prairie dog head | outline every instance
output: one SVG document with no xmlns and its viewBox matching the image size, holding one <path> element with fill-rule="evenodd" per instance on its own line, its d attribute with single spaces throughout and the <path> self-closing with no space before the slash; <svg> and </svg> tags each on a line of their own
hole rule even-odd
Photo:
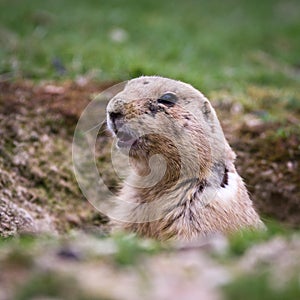
<svg viewBox="0 0 300 300">
<path fill-rule="evenodd" d="M 168 178 L 178 179 L 179 173 L 184 174 L 185 178 L 197 178 L 206 179 L 217 165 L 225 165 L 227 159 L 226 152 L 229 148 L 215 112 L 207 98 L 201 93 L 190 85 L 176 80 L 153 76 L 146 76 L 130 80 L 122 91 L 109 101 L 107 108 L 107 126 L 117 138 L 117 146 L 122 151 L 127 151 L 140 173 L 145 175 L 149 170 L 149 162 L 153 156 L 158 155 L 157 167 L 161 166 L 159 158 L 166 161 Z"/>
</svg>

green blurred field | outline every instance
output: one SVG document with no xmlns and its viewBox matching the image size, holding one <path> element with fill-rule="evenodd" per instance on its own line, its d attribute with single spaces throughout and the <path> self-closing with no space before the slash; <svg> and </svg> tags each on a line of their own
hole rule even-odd
<svg viewBox="0 0 300 300">
<path fill-rule="evenodd" d="M 29 0 L 0 0 L 0 74 L 11 77 L 22 77 L 38 79 L 56 79 L 71 78 L 88 73 L 100 80 L 123 80 L 143 74 L 149 75 L 156 74 L 184 80 L 193 84 L 205 91 L 218 88 L 238 89 L 249 84 L 261 84 L 270 86 L 295 88 L 299 87 L 300 49 L 300 2 L 281 0 L 248 1 L 244 0 L 210 1 L 147 1 L 121 0 L 103 1 L 53 0 L 49 1 Z"/>
</svg>

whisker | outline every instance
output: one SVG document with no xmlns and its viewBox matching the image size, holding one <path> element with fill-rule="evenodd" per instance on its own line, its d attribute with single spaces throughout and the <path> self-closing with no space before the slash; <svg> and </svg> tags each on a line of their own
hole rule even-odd
<svg viewBox="0 0 300 300">
<path fill-rule="evenodd" d="M 101 128 L 101 126 L 103 126 L 106 122 L 106 118 L 105 120 L 100 123 L 99 123 L 91 128 L 85 131 L 84 130 L 84 134 L 88 133 L 93 130 L 99 127 Z M 105 130 L 101 131 L 102 132 Z"/>
</svg>

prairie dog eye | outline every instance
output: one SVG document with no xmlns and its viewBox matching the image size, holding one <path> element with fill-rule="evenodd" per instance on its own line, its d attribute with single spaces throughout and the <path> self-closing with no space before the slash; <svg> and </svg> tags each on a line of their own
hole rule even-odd
<svg viewBox="0 0 300 300">
<path fill-rule="evenodd" d="M 171 92 L 168 92 L 164 94 L 157 99 L 157 102 L 164 105 L 168 107 L 170 107 L 174 106 L 178 99 L 177 98 L 176 94 L 175 94 Z"/>
</svg>

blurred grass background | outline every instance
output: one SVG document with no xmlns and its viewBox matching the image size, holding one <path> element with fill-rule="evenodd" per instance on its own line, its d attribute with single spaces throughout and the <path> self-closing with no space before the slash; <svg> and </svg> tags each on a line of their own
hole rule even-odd
<svg viewBox="0 0 300 300">
<path fill-rule="evenodd" d="M 148 75 L 156 74 L 183 80 L 191 83 L 205 91 L 212 89 L 238 89 L 249 84 L 258 84 L 295 89 L 299 88 L 300 58 L 300 0 L 254 0 L 198 1 L 194 0 L 178 1 L 115 0 L 109 1 L 53 0 L 49 1 L 33 0 L 0 0 L 0 73 L 5 76 L 38 79 L 65 79 L 88 74 L 100 80 L 123 80 L 143 74 Z"/>
</svg>

